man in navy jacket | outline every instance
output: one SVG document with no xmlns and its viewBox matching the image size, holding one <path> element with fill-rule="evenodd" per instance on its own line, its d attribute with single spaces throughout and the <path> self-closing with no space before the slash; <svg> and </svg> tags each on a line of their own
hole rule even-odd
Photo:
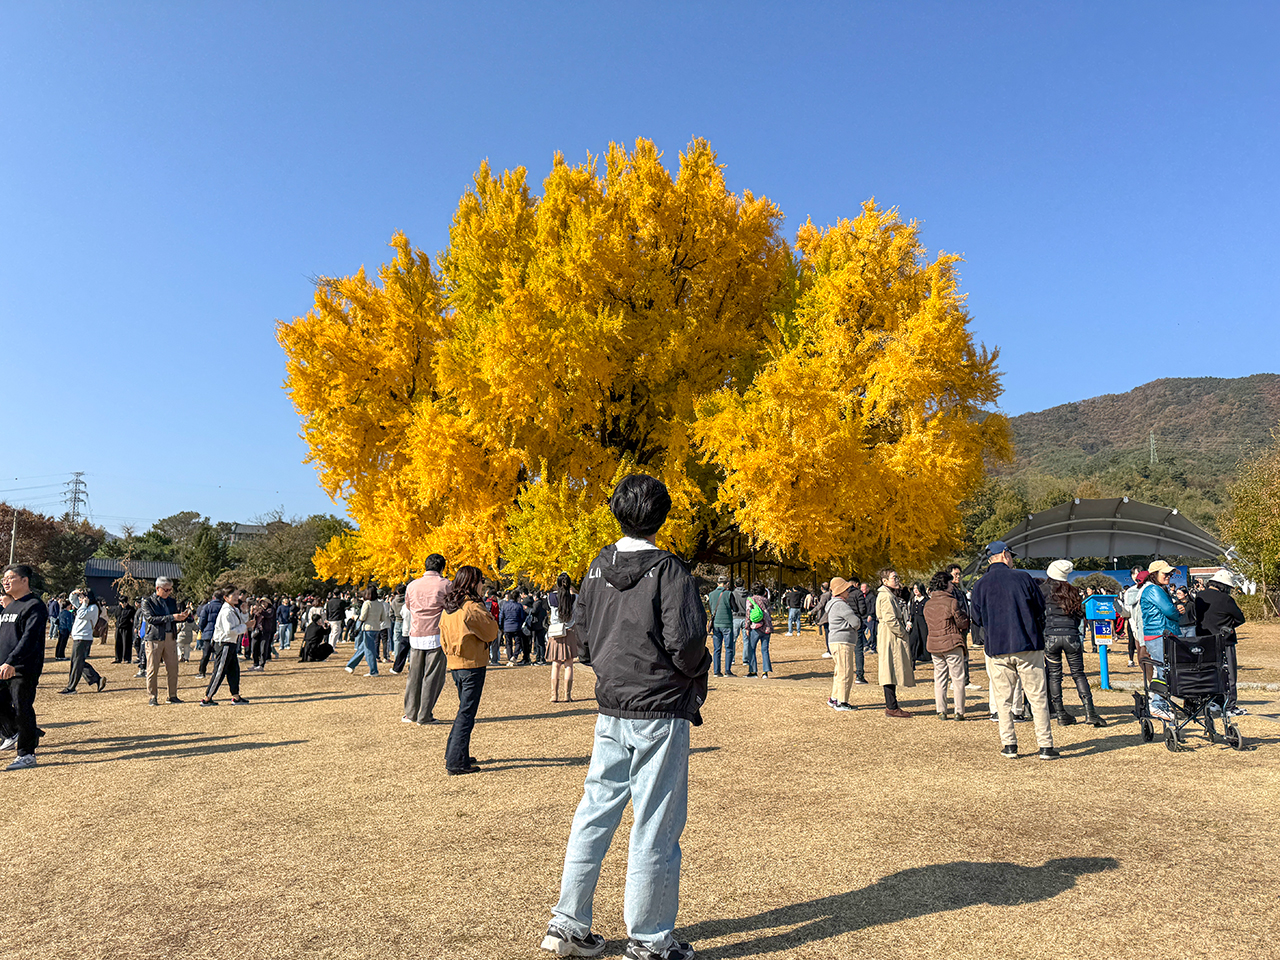
<svg viewBox="0 0 1280 960">
<path fill-rule="evenodd" d="M 986 548 L 990 559 L 988 571 L 974 587 L 970 601 L 971 622 L 983 628 L 987 671 L 990 682 L 990 699 L 998 714 L 1003 757 L 1017 758 L 1018 751 L 1013 718 L 1015 691 L 1019 679 L 1032 710 L 1041 759 L 1052 760 L 1060 756 L 1053 745 L 1046 682 L 1043 635 L 1045 616 L 1044 597 L 1031 575 L 1013 568 L 1014 553 L 1003 541 L 995 541 Z"/>
<path fill-rule="evenodd" d="M 200 607 L 198 613 L 198 625 L 200 632 L 200 642 L 202 650 L 202 655 L 197 674 L 197 679 L 204 679 L 213 653 L 213 644 L 212 640 L 218 616 L 224 601 L 224 591 L 215 589 L 211 599 Z"/>
</svg>

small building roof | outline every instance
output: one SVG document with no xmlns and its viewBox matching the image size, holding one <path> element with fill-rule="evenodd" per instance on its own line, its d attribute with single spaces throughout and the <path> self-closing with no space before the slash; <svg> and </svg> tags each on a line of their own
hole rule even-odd
<svg viewBox="0 0 1280 960">
<path fill-rule="evenodd" d="M 181 566 L 175 563 L 165 562 L 129 560 L 131 574 L 136 578 L 153 580 L 160 577 L 166 577 L 175 581 L 181 580 L 183 575 Z M 124 563 L 120 560 L 92 558 L 85 563 L 85 577 L 105 577 L 118 578 L 125 575 Z"/>
</svg>

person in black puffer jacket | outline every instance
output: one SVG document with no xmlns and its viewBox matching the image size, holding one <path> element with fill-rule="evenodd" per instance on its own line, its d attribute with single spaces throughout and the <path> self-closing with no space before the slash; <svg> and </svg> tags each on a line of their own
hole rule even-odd
<svg viewBox="0 0 1280 960">
<path fill-rule="evenodd" d="M 1085 710 L 1085 721 L 1101 728 L 1107 724 L 1096 711 L 1083 663 L 1083 641 L 1080 630 L 1084 615 L 1081 593 L 1067 581 L 1074 565 L 1066 560 L 1058 560 L 1048 566 L 1048 579 L 1040 588 L 1045 600 L 1045 658 L 1051 715 L 1063 726 L 1077 722 L 1064 706 L 1062 684 L 1063 678 L 1062 657 L 1063 653 Z"/>
</svg>

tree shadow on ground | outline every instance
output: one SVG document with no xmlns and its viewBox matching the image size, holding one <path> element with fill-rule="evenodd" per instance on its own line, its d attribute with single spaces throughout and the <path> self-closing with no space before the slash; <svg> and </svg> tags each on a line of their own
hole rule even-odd
<svg viewBox="0 0 1280 960">
<path fill-rule="evenodd" d="M 77 759 L 55 760 L 54 765 L 75 765 L 135 759 L 151 760 L 210 755 L 308 743 L 308 740 L 258 741 L 237 740 L 229 735 L 201 735 L 190 733 L 129 736 L 116 738 L 98 738 L 45 751 L 42 756 Z"/>
<path fill-rule="evenodd" d="M 538 714 L 489 717 L 480 717 L 476 719 L 476 724 L 507 721 L 519 721 L 548 719 L 595 714 L 599 711 L 595 705 L 577 709 Z M 594 699 L 584 702 L 595 703 Z"/>
<path fill-rule="evenodd" d="M 698 949 L 698 957 L 708 960 L 748 957 L 786 950 L 867 928 L 978 905 L 1015 906 L 1050 899 L 1074 887 L 1079 876 L 1118 868 L 1119 862 L 1112 857 L 1054 859 L 1041 866 L 1030 867 L 1004 862 L 956 862 L 902 870 L 863 888 L 782 907 L 739 919 L 705 921 L 678 931 L 682 939 L 694 941 L 793 926 L 786 932 L 768 933 L 731 944 Z"/>
<path fill-rule="evenodd" d="M 321 691 L 323 692 L 289 693 L 267 695 L 259 694 L 253 698 L 255 702 L 275 702 L 304 703 L 362 698 L 377 695 L 374 691 L 354 693 L 344 693 L 337 691 Z"/>
<path fill-rule="evenodd" d="M 793 681 L 817 679 L 825 679 L 830 680 L 832 676 L 831 671 L 811 671 L 811 672 L 783 675 L 779 675 L 775 678 L 784 681 Z M 776 679 L 772 677 L 770 679 Z"/>
<path fill-rule="evenodd" d="M 575 767 L 587 766 L 591 759 L 589 755 L 584 757 L 537 758 L 520 757 L 487 759 L 482 765 L 483 772 L 519 769 Z M 691 748 L 690 754 L 718 751 L 721 747 L 714 746 Z"/>
<path fill-rule="evenodd" d="M 589 764 L 590 756 L 577 757 L 533 758 L 529 757 L 495 758 L 486 759 L 481 765 L 481 769 L 484 773 L 512 770 L 544 768 L 584 767 Z"/>
</svg>

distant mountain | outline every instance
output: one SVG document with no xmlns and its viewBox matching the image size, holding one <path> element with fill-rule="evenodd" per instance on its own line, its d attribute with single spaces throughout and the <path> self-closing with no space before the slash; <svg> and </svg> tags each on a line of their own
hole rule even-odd
<svg viewBox="0 0 1280 960">
<path fill-rule="evenodd" d="M 1101 396 L 1011 418 L 1017 455 L 1017 469 L 1046 469 L 1058 475 L 1064 470 L 1090 469 L 1123 457 L 1151 461 L 1151 439 L 1154 434 L 1156 462 L 1176 462 L 1193 456 L 1231 467 L 1250 450 L 1271 443 L 1273 431 L 1280 425 L 1280 374 L 1265 373 L 1236 379 L 1206 378 L 1171 378 L 1152 381 L 1126 393 Z"/>
<path fill-rule="evenodd" d="M 1274 441 L 1280 422 L 1280 374 L 1265 373 L 1236 379 L 1204 378 L 1174 378 L 1152 381 L 1123 394 L 1105 395 L 1011 418 L 1016 456 L 1014 463 L 997 471 L 997 483 L 1036 510 L 1067 497 L 1129 496 L 1174 507 L 1214 531 L 1217 515 L 1227 504 L 1226 488 L 1236 474 L 1238 463 Z"/>
</svg>

